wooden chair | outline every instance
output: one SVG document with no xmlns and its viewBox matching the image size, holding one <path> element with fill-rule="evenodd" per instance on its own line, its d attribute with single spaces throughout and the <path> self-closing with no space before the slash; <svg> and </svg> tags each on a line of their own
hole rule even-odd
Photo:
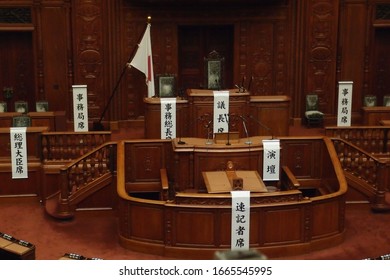
<svg viewBox="0 0 390 280">
<path fill-rule="evenodd" d="M 383 106 L 389 107 L 390 105 L 390 95 L 385 95 L 383 98 Z"/>
<path fill-rule="evenodd" d="M 26 114 L 28 113 L 28 103 L 25 101 L 16 101 L 14 104 L 15 108 L 15 112 Z"/>
<path fill-rule="evenodd" d="M 7 103 L 5 102 L 0 102 L 0 113 L 3 112 L 7 112 Z"/>
<path fill-rule="evenodd" d="M 319 111 L 319 102 L 318 95 L 314 94 L 310 94 L 306 96 L 306 106 L 305 117 L 307 126 L 309 127 L 311 126 L 322 125 L 323 121 L 323 112 Z"/>
<path fill-rule="evenodd" d="M 15 127 L 30 127 L 31 125 L 31 117 L 30 117 L 26 115 L 22 115 L 18 116 L 14 116 L 12 119 L 12 126 Z"/>
<path fill-rule="evenodd" d="M 373 95 L 365 95 L 364 98 L 364 106 L 367 107 L 373 107 L 377 105 L 377 97 Z"/>
</svg>

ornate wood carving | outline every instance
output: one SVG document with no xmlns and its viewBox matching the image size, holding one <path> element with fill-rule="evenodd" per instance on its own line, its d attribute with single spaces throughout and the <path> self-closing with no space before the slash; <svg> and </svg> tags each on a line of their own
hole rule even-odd
<svg viewBox="0 0 390 280">
<path fill-rule="evenodd" d="M 106 100 L 104 99 L 105 95 L 101 94 L 103 88 L 104 76 L 104 69 L 103 64 L 104 54 L 103 37 L 104 39 L 103 26 L 104 23 L 102 17 L 103 1 L 99 0 L 92 1 L 86 0 L 79 0 L 74 2 L 75 24 L 76 28 L 73 29 L 73 33 L 75 46 L 74 59 L 75 69 L 75 83 L 80 84 L 86 84 L 88 87 L 88 106 L 90 119 L 95 119 L 99 118 L 100 114 L 104 107 Z"/>
<path fill-rule="evenodd" d="M 319 95 L 320 105 L 320 111 L 327 113 L 332 113 L 335 95 L 335 68 L 337 56 L 337 36 L 333 36 L 337 33 L 338 23 L 338 1 L 330 0 L 325 0 L 321 1 L 309 1 L 307 9 L 307 15 L 306 19 L 307 31 L 306 43 L 308 51 L 306 64 L 307 64 L 306 74 L 304 78 L 306 82 L 305 89 L 305 94 L 313 92 Z"/>
</svg>

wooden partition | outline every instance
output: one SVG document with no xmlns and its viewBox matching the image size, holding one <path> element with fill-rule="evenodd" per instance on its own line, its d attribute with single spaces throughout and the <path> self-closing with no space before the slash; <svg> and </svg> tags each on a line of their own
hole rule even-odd
<svg viewBox="0 0 390 280">
<path fill-rule="evenodd" d="M 127 191 L 134 181 L 146 181 L 143 170 L 155 175 L 154 180 L 157 186 L 159 173 L 156 169 L 163 166 L 147 164 L 149 162 L 165 164 L 172 184 L 175 179 L 167 155 L 170 148 L 165 142 L 155 142 L 155 150 L 151 141 L 148 148 L 155 154 L 136 157 L 139 143 L 127 141 L 118 144 L 118 165 L 117 189 L 119 196 L 119 239 L 122 246 L 132 250 L 162 255 L 169 257 L 197 259 L 211 259 L 217 250 L 230 250 L 231 214 L 231 197 L 229 193 L 223 194 L 202 193 L 199 186 L 187 186 L 180 182 L 179 187 L 171 200 L 155 199 Z M 261 251 L 271 258 L 299 254 L 333 246 L 342 242 L 344 237 L 345 194 L 347 189 L 347 184 L 330 139 L 317 137 L 306 139 L 295 139 L 286 137 L 280 139 L 282 148 L 281 153 L 282 164 L 288 166 L 301 187 L 316 189 L 318 193 L 295 189 L 273 192 L 251 193 L 250 247 Z M 194 159 L 199 151 L 194 151 L 194 147 L 188 147 L 187 151 L 174 151 L 174 158 L 181 157 L 180 153 L 194 153 Z M 238 149 L 230 154 L 224 146 L 220 153 L 227 157 L 240 158 Z M 184 168 L 193 173 L 190 177 L 194 178 L 199 170 L 191 162 Z M 204 168 L 219 168 L 215 165 L 208 165 Z M 305 155 L 314 151 L 313 156 L 306 157 Z M 148 168 L 142 168 L 139 163 L 146 164 Z M 250 168 L 255 167 L 250 165 L 241 165 Z M 188 187 L 192 189 L 191 193 L 187 191 Z M 258 147 L 260 156 L 262 148 Z M 241 151 L 244 155 L 249 151 Z M 261 170 L 256 170 L 261 174 Z"/>
<path fill-rule="evenodd" d="M 27 140 L 26 138 L 28 158 L 28 178 L 24 179 L 12 179 L 11 147 L 10 146 L 10 128 L 0 128 L 0 179 L 1 185 L 0 192 L 0 196 L 27 195 L 32 195 L 36 196 L 40 194 L 41 178 L 41 134 L 49 129 L 46 127 L 28 127 L 26 132 Z"/>
<path fill-rule="evenodd" d="M 289 136 L 290 114 L 290 105 L 291 99 L 287 96 L 251 96 L 250 101 L 250 119 L 249 134 L 252 136 L 260 135 L 283 136 Z"/>
</svg>

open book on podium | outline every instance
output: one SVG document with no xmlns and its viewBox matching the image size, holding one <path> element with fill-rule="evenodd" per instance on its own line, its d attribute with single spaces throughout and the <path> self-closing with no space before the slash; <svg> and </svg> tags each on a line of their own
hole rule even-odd
<svg viewBox="0 0 390 280">
<path fill-rule="evenodd" d="M 227 193 L 233 191 L 234 187 L 232 181 L 232 171 L 207 171 L 202 173 L 206 186 L 208 193 Z M 243 187 L 242 185 L 242 190 L 246 191 L 257 192 L 268 192 L 268 191 L 263 181 L 257 171 L 234 171 L 234 177 L 242 179 Z"/>
</svg>

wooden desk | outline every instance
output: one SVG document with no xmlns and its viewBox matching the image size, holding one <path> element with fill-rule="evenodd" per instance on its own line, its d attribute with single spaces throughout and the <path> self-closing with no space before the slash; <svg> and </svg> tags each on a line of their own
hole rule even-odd
<svg viewBox="0 0 390 280">
<path fill-rule="evenodd" d="M 229 89 L 229 113 L 237 118 L 231 118 L 230 127 L 231 131 L 237 131 L 242 138 L 247 136 L 243 123 L 245 122 L 247 128 L 248 136 L 268 135 L 271 136 L 287 136 L 289 133 L 290 111 L 290 98 L 287 96 L 250 96 L 250 92 L 240 93 L 235 89 Z M 192 137 L 207 138 L 208 131 L 205 124 L 211 125 L 207 121 L 213 121 L 214 95 L 212 90 L 196 89 L 187 89 L 187 100 L 177 98 L 176 110 L 176 123 L 177 129 L 176 134 L 178 138 L 183 137 Z M 161 115 L 161 105 L 160 98 L 144 98 L 145 110 L 145 137 L 148 139 L 160 139 Z"/>
<path fill-rule="evenodd" d="M 146 107 L 145 114 L 145 138 L 150 139 L 161 139 L 161 98 L 144 98 L 144 103 Z M 188 102 L 189 101 L 177 98 L 176 105 L 176 116 L 177 120 L 176 124 L 177 130 L 176 134 L 179 136 L 184 136 L 188 128 L 185 126 L 188 126 L 189 121 L 187 106 L 188 108 Z"/>
<path fill-rule="evenodd" d="M 27 116 L 31 117 L 31 126 L 36 127 L 47 127 L 49 131 L 66 131 L 66 117 L 65 111 L 51 111 L 47 112 L 31 112 L 27 113 Z M 21 113 L 15 112 L 5 112 L 0 114 L 0 128 L 3 127 L 5 128 L 13 126 L 13 117 L 22 115 Z"/>
<path fill-rule="evenodd" d="M 287 96 L 277 96 L 251 96 L 250 101 L 250 115 L 254 118 L 250 120 L 250 124 L 248 129 L 250 136 L 258 135 L 289 136 L 290 110 L 290 105 L 291 99 Z"/>
<path fill-rule="evenodd" d="M 376 106 L 372 107 L 362 107 L 363 125 L 373 126 L 378 125 L 380 125 L 380 120 L 386 120 L 390 119 L 390 107 L 382 106 Z"/>
<path fill-rule="evenodd" d="M 190 120 L 195 120 L 193 124 L 191 124 L 189 134 L 184 135 L 187 136 L 200 137 L 207 138 L 207 132 L 206 126 L 208 121 L 213 121 L 214 111 L 214 90 L 196 89 L 188 89 L 187 93 L 189 105 L 189 112 Z M 234 116 L 246 116 L 249 111 L 249 100 L 250 96 L 249 92 L 239 93 L 237 89 L 230 89 L 229 92 L 229 115 Z M 241 119 L 234 121 L 231 117 L 229 125 L 230 130 L 238 131 L 241 138 L 246 136 Z M 211 130 L 212 132 L 212 125 Z"/>
<path fill-rule="evenodd" d="M 380 125 L 385 126 L 390 126 L 390 120 L 381 120 L 380 123 Z"/>
<path fill-rule="evenodd" d="M 174 178 L 176 184 L 175 188 L 179 191 L 186 191 L 206 193 L 207 189 L 201 172 L 212 171 L 225 170 L 227 161 L 232 161 L 236 167 L 236 170 L 262 170 L 263 160 L 263 147 L 262 140 L 271 138 L 267 136 L 257 136 L 248 138 L 239 138 L 237 142 L 229 145 L 223 144 L 208 144 L 207 139 L 201 138 L 182 138 L 181 141 L 185 144 L 179 144 L 180 139 L 174 139 L 172 143 L 174 152 L 176 153 L 175 159 Z M 251 144 L 246 144 L 249 139 Z"/>
</svg>

